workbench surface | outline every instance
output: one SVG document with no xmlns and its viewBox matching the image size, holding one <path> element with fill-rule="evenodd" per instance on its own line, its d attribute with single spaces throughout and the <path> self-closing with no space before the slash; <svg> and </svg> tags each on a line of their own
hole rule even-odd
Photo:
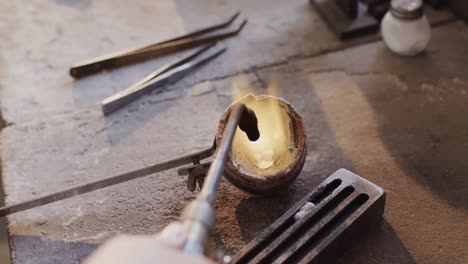
<svg viewBox="0 0 468 264">
<path fill-rule="evenodd" d="M 249 196 L 223 180 L 216 201 L 217 221 L 213 242 L 230 253 L 235 253 L 320 182 L 339 168 L 346 168 L 384 188 L 387 193 L 387 205 L 383 220 L 376 230 L 362 237 L 344 253 L 337 252 L 341 263 L 468 263 L 468 223 L 468 125 L 466 117 L 468 113 L 468 28 L 463 22 L 453 20 L 434 28 L 432 41 L 424 54 L 411 58 L 399 57 L 389 52 L 376 36 L 345 43 L 340 42 L 306 0 L 212 1 L 206 0 L 122 1 L 25 0 L 0 2 L 0 66 L 1 112 L 7 125 L 1 132 L 2 175 L 7 204 L 19 202 L 83 183 L 159 162 L 208 147 L 212 142 L 218 119 L 231 101 L 233 79 L 239 78 L 250 82 L 256 94 L 262 94 L 273 78 L 277 80 L 280 96 L 290 102 L 302 116 L 306 128 L 308 153 L 303 171 L 287 191 L 267 198 Z M 178 217 L 182 208 L 196 196 L 185 188 L 185 178 L 171 170 L 10 216 L 7 220 L 13 263 L 78 263 L 100 243 L 120 233 L 153 234 Z M 162 91 L 144 96 L 112 115 L 104 118 L 97 104 L 103 99 L 139 80 L 160 66 L 184 54 L 180 53 L 74 80 L 68 74 L 68 68 L 73 63 L 109 52 L 162 40 L 224 20 L 238 10 L 250 21 L 239 36 L 222 42 L 229 48 L 225 54 Z"/>
</svg>

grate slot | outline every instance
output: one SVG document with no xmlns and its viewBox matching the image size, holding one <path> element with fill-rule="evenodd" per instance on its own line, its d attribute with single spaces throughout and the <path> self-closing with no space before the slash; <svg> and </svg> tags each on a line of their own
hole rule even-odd
<svg viewBox="0 0 468 264">
<path fill-rule="evenodd" d="M 348 186 L 342 190 L 327 203 L 315 213 L 306 217 L 305 222 L 301 221 L 297 221 L 297 228 L 286 235 L 287 236 L 274 247 L 269 248 L 269 252 L 263 256 L 259 256 L 258 260 L 252 262 L 265 263 L 272 263 L 276 259 L 282 254 L 303 235 L 304 235 L 306 231 L 319 222 L 330 212 L 332 211 L 348 197 L 354 192 L 354 187 Z"/>
<path fill-rule="evenodd" d="M 284 221 L 283 217 L 272 224 L 273 232 L 266 235 L 266 237 L 256 240 L 257 244 L 251 247 L 249 251 L 239 259 L 232 263 L 248 263 L 254 258 L 271 243 L 276 239 L 295 223 L 293 218 L 295 213 L 291 213 Z M 342 182 L 342 179 L 335 179 L 316 192 L 307 200 L 317 205 L 329 196 L 339 187 Z M 269 229 L 264 232 L 269 232 Z M 301 205 L 305 204 L 303 202 Z M 275 228 L 273 227 L 278 226 Z"/>
<path fill-rule="evenodd" d="M 330 221 L 327 223 L 314 235 L 303 245 L 297 250 L 293 252 L 291 256 L 284 261 L 284 263 L 299 263 L 299 261 L 308 262 L 306 259 L 307 254 L 314 253 L 312 250 L 314 248 L 336 229 L 339 225 L 343 223 L 366 202 L 370 197 L 366 194 L 360 194 L 350 203 Z"/>
<path fill-rule="evenodd" d="M 291 226 L 294 224 L 294 220 L 291 216 L 288 220 L 283 223 L 280 227 L 276 229 L 264 240 L 263 240 L 249 252 L 236 262 L 237 263 L 248 263 L 264 249 L 273 240 L 280 235 Z"/>
<path fill-rule="evenodd" d="M 334 190 L 338 188 L 338 187 L 342 182 L 342 180 L 340 179 L 336 179 L 326 185 L 324 189 L 316 195 L 314 195 L 308 200 L 316 205 L 317 205 L 330 195 Z"/>
</svg>

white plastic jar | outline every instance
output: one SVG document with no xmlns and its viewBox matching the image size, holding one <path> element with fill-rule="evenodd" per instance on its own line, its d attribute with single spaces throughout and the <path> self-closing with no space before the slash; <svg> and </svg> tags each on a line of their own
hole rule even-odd
<svg viewBox="0 0 468 264">
<path fill-rule="evenodd" d="M 400 55 L 409 56 L 413 56 L 419 54 L 426 48 L 429 42 L 431 34 L 431 29 L 428 21 L 424 13 L 424 6 L 422 0 L 392 0 L 390 9 L 383 18 L 381 26 L 381 32 L 386 46 L 392 51 Z"/>
</svg>

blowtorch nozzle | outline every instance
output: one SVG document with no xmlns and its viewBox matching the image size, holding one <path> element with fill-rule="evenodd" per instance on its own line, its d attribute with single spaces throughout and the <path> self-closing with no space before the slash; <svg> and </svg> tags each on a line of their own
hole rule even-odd
<svg viewBox="0 0 468 264">
<path fill-rule="evenodd" d="M 246 133 L 246 134 L 250 141 L 255 141 L 259 139 L 260 135 L 260 133 L 258 129 L 258 124 L 257 126 L 258 121 L 254 111 L 245 106 L 245 110 L 242 113 L 241 117 L 239 121 L 239 128 Z"/>
</svg>

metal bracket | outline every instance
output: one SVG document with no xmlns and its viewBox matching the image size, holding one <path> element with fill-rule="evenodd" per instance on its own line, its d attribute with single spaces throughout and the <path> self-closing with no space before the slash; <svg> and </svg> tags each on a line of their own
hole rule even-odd
<svg viewBox="0 0 468 264">
<path fill-rule="evenodd" d="M 208 170 L 212 162 L 208 162 L 202 163 L 194 161 L 194 164 L 192 165 L 182 167 L 177 170 L 178 175 L 188 175 L 187 182 L 187 189 L 192 192 L 196 191 L 196 186 L 198 182 L 198 184 L 200 191 L 202 187 Z"/>
<path fill-rule="evenodd" d="M 378 31 L 379 27 L 379 21 L 372 16 L 367 11 L 367 6 L 363 3 L 357 0 L 310 0 L 310 3 L 315 6 L 317 10 L 327 23 L 339 37 L 342 40 L 348 39 L 359 35 L 371 33 Z"/>
<path fill-rule="evenodd" d="M 390 0 L 309 0 L 330 27 L 338 36 L 342 40 L 377 32 L 379 29 L 380 21 L 389 9 L 390 7 Z M 440 8 L 446 6 L 449 1 L 443 0 L 424 0 L 433 8 Z"/>
</svg>

